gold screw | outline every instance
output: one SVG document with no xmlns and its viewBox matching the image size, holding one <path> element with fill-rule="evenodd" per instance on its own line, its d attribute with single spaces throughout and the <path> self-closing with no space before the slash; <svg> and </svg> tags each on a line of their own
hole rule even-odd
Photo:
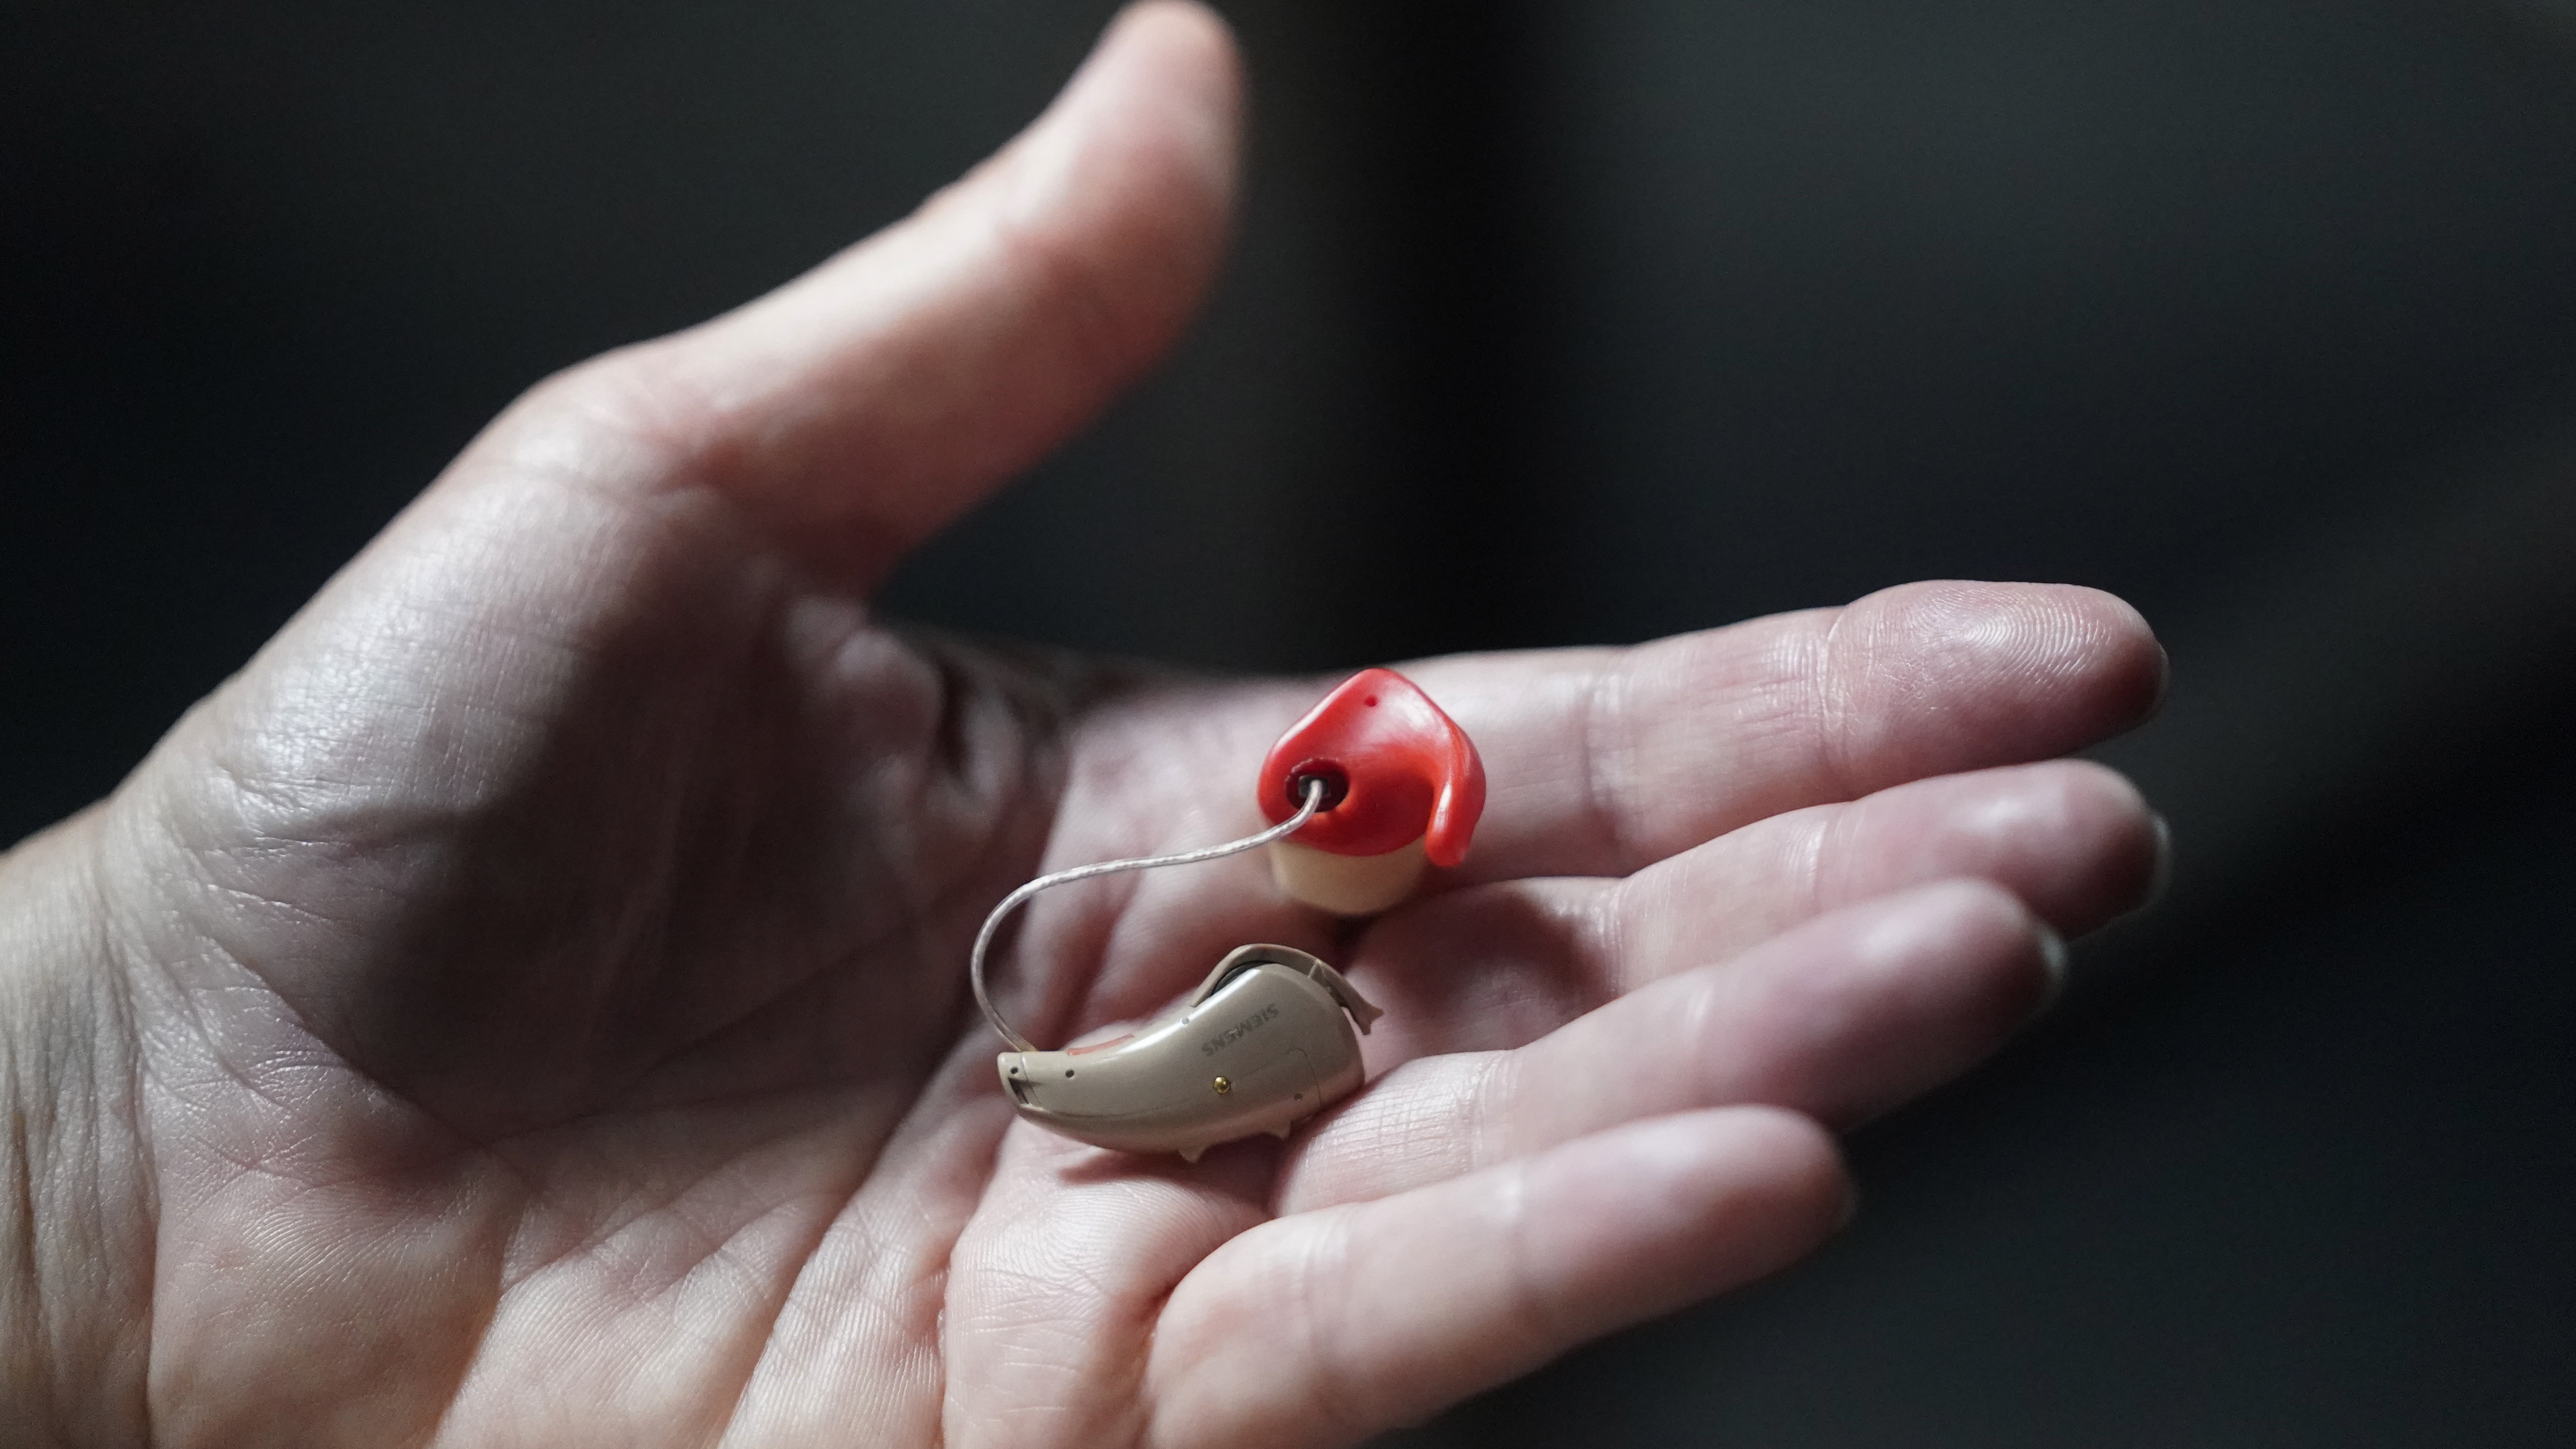
<svg viewBox="0 0 2576 1449">
<path fill-rule="evenodd" d="M 1231 1092 L 1231 1082 L 1226 1076 L 1217 1076 L 1213 1081 L 1213 1090 L 1221 1096 Z"/>
</svg>

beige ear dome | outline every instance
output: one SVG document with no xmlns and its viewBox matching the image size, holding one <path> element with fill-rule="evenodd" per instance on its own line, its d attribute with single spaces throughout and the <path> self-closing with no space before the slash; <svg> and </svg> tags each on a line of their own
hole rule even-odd
<svg viewBox="0 0 2576 1449">
<path fill-rule="evenodd" d="M 1365 1076 L 1354 1026 L 1364 1032 L 1379 1014 L 1334 969 L 1309 953 L 1274 945 L 1251 945 L 1229 953 L 1181 1006 L 1127 1036 L 1102 1045 L 1059 1051 L 1005 1052 L 996 1061 L 1002 1083 L 1021 1116 L 1055 1132 L 1098 1146 L 1134 1152 L 1176 1151 L 1192 1162 L 1210 1145 L 1265 1132 L 1284 1138 L 1294 1125 L 1357 1089 Z"/>
<path fill-rule="evenodd" d="M 1285 895 L 1302 903 L 1345 916 L 1371 915 L 1389 909 L 1411 895 L 1428 866 L 1423 839 L 1419 837 L 1397 850 L 1376 855 L 1343 856 L 1304 845 L 1292 839 L 1276 841 L 1267 847 L 1274 881 Z"/>
</svg>

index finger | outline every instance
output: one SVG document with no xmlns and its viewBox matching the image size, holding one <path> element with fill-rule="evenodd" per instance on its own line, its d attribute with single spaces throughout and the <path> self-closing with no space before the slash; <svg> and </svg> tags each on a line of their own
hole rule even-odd
<svg viewBox="0 0 2576 1449">
<path fill-rule="evenodd" d="M 1455 883 L 1549 875 L 1625 875 L 1774 813 L 1853 799 L 1919 778 L 2056 757 L 2119 733 L 2149 716 L 2162 693 L 2166 659 L 2142 615 L 2112 594 L 2071 585 L 1938 582 L 1891 587 L 1843 607 L 1786 614 L 1628 648 L 1460 657 L 1408 669 L 1477 742 L 1491 784 L 1486 819 Z"/>
</svg>

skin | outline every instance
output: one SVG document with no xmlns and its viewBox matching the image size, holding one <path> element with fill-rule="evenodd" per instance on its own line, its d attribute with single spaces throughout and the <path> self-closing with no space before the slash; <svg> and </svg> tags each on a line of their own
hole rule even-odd
<svg viewBox="0 0 2576 1449">
<path fill-rule="evenodd" d="M 1332 680 L 1219 681 L 889 629 L 866 600 L 902 553 L 1076 428 L 1171 342 L 1220 258 L 1233 190 L 1240 82 L 1224 29 L 1203 10 L 1160 2 L 1129 11 L 1044 119 L 916 216 L 726 318 L 583 365 L 530 391 L 238 675 L 190 713 L 114 796 L 0 860 L 0 1439 L 12 1444 L 1329 1445 L 1414 1419 L 1608 1331 L 1776 1271 L 1833 1233 L 1849 1202 L 1831 1133 L 1965 1070 L 2045 1003 L 2068 935 L 2139 904 L 2159 866 L 2159 827 L 2119 777 L 2055 757 L 2134 724 L 2160 693 L 2163 656 L 2133 610 L 2083 588 L 1936 583 L 1630 649 L 1448 659 L 1405 666 L 1480 742 L 1495 790 L 1469 862 L 1375 923 L 1343 926 L 1280 900 L 1252 858 L 1062 890 L 1033 906 L 995 980 L 1020 1026 L 1045 1043 L 1153 1012 L 1235 943 L 1273 939 L 1335 959 L 1390 1015 L 1368 1044 L 1372 1086 L 1294 1140 L 1222 1147 L 1197 1166 L 1102 1153 L 1014 1123 L 992 1081 L 993 1039 L 965 999 L 965 946 L 992 901 L 1041 869 L 1204 844 L 1255 828 L 1248 767 Z"/>
</svg>

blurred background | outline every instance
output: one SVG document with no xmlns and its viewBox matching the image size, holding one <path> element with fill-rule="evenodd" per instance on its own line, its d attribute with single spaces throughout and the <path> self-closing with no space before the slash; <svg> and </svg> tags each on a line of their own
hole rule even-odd
<svg viewBox="0 0 2576 1449">
<path fill-rule="evenodd" d="M 1450 649 L 1644 639 L 1934 575 L 2078 581 L 2122 592 L 2157 623 L 2177 669 L 2165 717 L 2102 754 L 2135 774 L 2173 818 L 2180 870 L 2162 907 L 2078 947 L 2078 983 L 2059 1013 L 1984 1072 L 1854 1140 L 1865 1213 L 1820 1260 L 1750 1293 L 1608 1341 L 1389 1445 L 2337 1446 L 2576 1441 L 2576 4 L 2504 0 L 1481 0 L 1232 2 L 1257 86 L 1251 187 L 1237 257 L 1202 325 L 1166 368 L 1095 430 L 910 566 L 890 605 L 919 619 L 1227 668 L 1332 668 Z M 530 380 L 601 348 L 687 323 L 772 285 L 903 211 L 1035 114 L 1109 12 L 1070 0 L 542 0 L 194 5 L 36 0 L 0 25 L 0 839 L 95 799 Z"/>
</svg>

